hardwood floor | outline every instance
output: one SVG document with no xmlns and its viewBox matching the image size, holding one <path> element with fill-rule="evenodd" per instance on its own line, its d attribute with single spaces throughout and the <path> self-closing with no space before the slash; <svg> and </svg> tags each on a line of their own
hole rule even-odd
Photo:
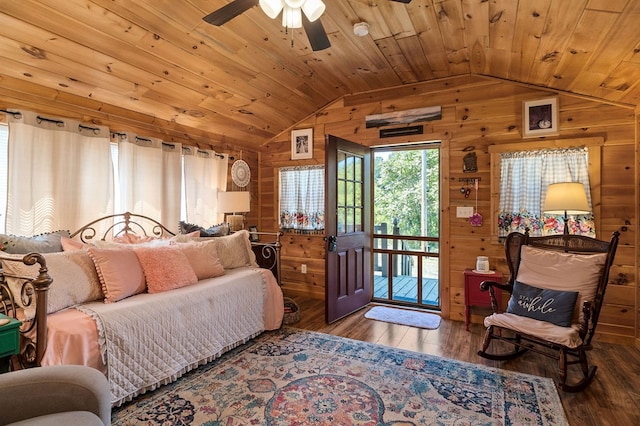
<svg viewBox="0 0 640 426">
<path fill-rule="evenodd" d="M 381 344 L 514 371 L 557 379 L 557 361 L 535 353 L 528 353 L 517 359 L 504 362 L 489 361 L 478 356 L 477 352 L 481 345 L 484 329 L 480 324 L 472 324 L 469 333 L 465 329 L 463 322 L 443 320 L 438 330 L 427 330 L 366 319 L 363 314 L 370 308 L 364 309 L 330 325 L 324 322 L 324 301 L 295 297 L 296 302 L 300 308 L 300 321 L 291 327 L 326 333 L 358 340 Z M 596 342 L 589 355 L 591 364 L 599 366 L 596 376 L 590 387 L 580 393 L 567 393 L 559 391 L 566 415 L 571 425 L 612 425 L 621 426 L 640 425 L 640 352 L 635 347 Z"/>
</svg>

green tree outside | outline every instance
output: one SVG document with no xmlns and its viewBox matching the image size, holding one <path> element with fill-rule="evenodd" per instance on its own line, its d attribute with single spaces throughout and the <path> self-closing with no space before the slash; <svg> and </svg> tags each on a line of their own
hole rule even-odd
<svg viewBox="0 0 640 426">
<path fill-rule="evenodd" d="M 374 174 L 374 221 L 376 225 L 383 223 L 388 223 L 388 233 L 393 233 L 393 223 L 397 223 L 400 235 L 437 237 L 439 233 L 439 198 L 440 194 L 439 185 L 440 178 L 439 149 L 414 149 L 412 150 L 380 152 L 375 153 Z"/>
</svg>

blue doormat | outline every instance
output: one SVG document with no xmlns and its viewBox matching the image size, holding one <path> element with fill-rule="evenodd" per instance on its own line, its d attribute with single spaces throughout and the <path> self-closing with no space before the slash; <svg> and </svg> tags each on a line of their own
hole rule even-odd
<svg viewBox="0 0 640 426">
<path fill-rule="evenodd" d="M 439 327 L 441 319 L 439 315 L 418 311 L 393 307 L 375 306 L 364 314 L 365 318 L 387 322 L 427 329 L 436 329 Z"/>
</svg>

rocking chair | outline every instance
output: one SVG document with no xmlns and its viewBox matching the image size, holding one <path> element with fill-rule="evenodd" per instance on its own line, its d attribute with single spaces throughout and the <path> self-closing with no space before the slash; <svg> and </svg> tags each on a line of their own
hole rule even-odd
<svg viewBox="0 0 640 426">
<path fill-rule="evenodd" d="M 486 330 L 482 348 L 478 353 L 482 357 L 493 360 L 505 360 L 515 358 L 530 350 L 552 358 L 559 361 L 559 388 L 564 391 L 573 392 L 581 391 L 589 385 L 594 378 L 597 366 L 589 366 L 587 351 L 592 349 L 591 342 L 595 332 L 619 238 L 619 232 L 614 232 L 609 242 L 586 237 L 566 234 L 540 237 L 530 237 L 527 229 L 524 234 L 515 232 L 508 235 L 505 241 L 506 258 L 510 272 L 510 278 L 506 284 L 489 281 L 481 282 L 481 291 L 489 291 L 493 313 L 484 320 Z M 508 343 L 507 347 L 513 346 L 513 350 L 506 353 L 489 353 L 487 350 L 493 338 Z M 494 288 L 511 293 L 506 312 L 499 312 Z M 568 365 L 580 364 L 581 378 L 568 384 Z"/>
</svg>

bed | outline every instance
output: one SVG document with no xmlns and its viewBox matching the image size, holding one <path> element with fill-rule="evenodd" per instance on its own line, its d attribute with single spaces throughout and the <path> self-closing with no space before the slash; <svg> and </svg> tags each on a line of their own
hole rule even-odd
<svg viewBox="0 0 640 426">
<path fill-rule="evenodd" d="M 8 315 L 22 320 L 21 352 L 13 361 L 15 368 L 66 364 L 85 365 L 101 370 L 110 381 L 113 405 L 117 406 L 144 392 L 175 380 L 188 371 L 215 358 L 265 331 L 279 328 L 282 323 L 284 308 L 282 292 L 278 284 L 279 233 L 259 233 L 260 243 L 251 243 L 248 231 L 240 231 L 227 236 L 204 238 L 195 233 L 175 235 L 165 226 L 147 216 L 125 213 L 97 219 L 73 232 L 58 237 L 62 252 L 46 246 L 47 253 L 2 254 L 2 273 L 0 277 L 0 308 Z M 47 234 L 54 240 L 59 236 Z"/>
</svg>

